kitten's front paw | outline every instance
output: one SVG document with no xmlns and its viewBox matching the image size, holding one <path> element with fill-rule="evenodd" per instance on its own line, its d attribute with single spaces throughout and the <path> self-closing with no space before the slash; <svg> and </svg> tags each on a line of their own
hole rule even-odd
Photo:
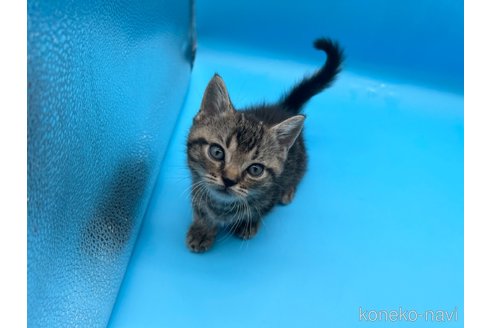
<svg viewBox="0 0 492 328">
<path fill-rule="evenodd" d="M 192 252 L 201 253 L 206 251 L 210 249 L 215 239 L 216 233 L 215 229 L 196 222 L 194 222 L 190 227 L 186 238 L 186 242 L 187 246 Z"/>
<path fill-rule="evenodd" d="M 286 205 L 292 202 L 293 199 L 295 195 L 295 188 L 293 187 L 291 188 L 289 188 L 282 196 L 280 202 L 282 205 Z"/>
<path fill-rule="evenodd" d="M 253 238 L 257 233 L 259 229 L 260 225 L 260 221 L 248 222 L 244 221 L 237 226 L 234 231 L 234 234 L 238 237 L 242 239 L 247 240 Z"/>
</svg>

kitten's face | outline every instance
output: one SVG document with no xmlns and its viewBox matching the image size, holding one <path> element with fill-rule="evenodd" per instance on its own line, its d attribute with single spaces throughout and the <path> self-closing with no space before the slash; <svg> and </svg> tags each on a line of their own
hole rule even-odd
<svg viewBox="0 0 492 328">
<path fill-rule="evenodd" d="M 212 196 L 223 201 L 232 201 L 238 198 L 246 198 L 267 189 L 273 183 L 274 177 L 279 175 L 282 171 L 285 158 L 281 148 L 269 129 L 262 124 L 237 112 L 232 112 L 227 115 L 195 120 L 190 136 L 190 142 L 188 150 L 188 161 L 191 169 L 204 184 Z M 192 140 L 198 140 L 194 144 Z"/>
<path fill-rule="evenodd" d="M 205 93 L 200 111 L 195 118 L 188 139 L 188 163 L 196 182 L 206 188 L 210 196 L 217 200 L 224 202 L 231 202 L 241 199 L 245 199 L 263 194 L 275 183 L 275 178 L 281 174 L 288 151 L 302 129 L 303 116 L 295 116 L 273 127 L 266 126 L 251 115 L 235 111 L 230 101 L 222 79 L 216 75 L 209 84 Z"/>
</svg>

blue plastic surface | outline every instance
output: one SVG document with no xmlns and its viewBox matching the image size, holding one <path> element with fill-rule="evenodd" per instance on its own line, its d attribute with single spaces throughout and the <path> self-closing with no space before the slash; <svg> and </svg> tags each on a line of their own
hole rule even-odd
<svg viewBox="0 0 492 328">
<path fill-rule="evenodd" d="M 161 162 L 185 96 L 190 74 L 190 1 L 172 0 L 116 1 L 94 0 L 73 1 L 29 0 L 28 5 L 28 224 L 28 327 L 104 327 L 109 319 Z"/>
<path fill-rule="evenodd" d="M 359 311 L 404 309 L 422 312 L 428 310 L 458 311 L 458 320 L 446 323 L 446 327 L 463 327 L 463 95 L 371 75 L 361 75 L 349 69 L 344 71 L 333 87 L 313 99 L 306 108 L 305 136 L 309 155 L 308 171 L 291 205 L 276 208 L 266 219 L 258 235 L 248 242 L 229 237 L 221 238 L 208 253 L 199 255 L 190 253 L 185 246 L 185 235 L 191 220 L 191 208 L 188 193 L 190 183 L 185 160 L 185 138 L 192 119 L 198 109 L 205 86 L 214 72 L 219 72 L 227 84 L 232 100 L 237 107 L 264 100 L 274 101 L 297 80 L 318 67 L 324 60 L 323 55 L 296 40 L 295 44 L 315 53 L 316 61 L 299 62 L 297 58 L 281 55 L 270 56 L 245 48 L 235 49 L 227 43 L 200 44 L 187 100 L 165 159 L 110 322 L 110 327 L 365 327 L 373 323 L 361 321 Z M 419 318 L 416 322 L 402 321 L 390 323 L 396 327 L 423 327 L 444 325 Z"/>
<path fill-rule="evenodd" d="M 265 50 L 290 54 L 297 57 L 318 58 L 307 47 L 313 40 L 321 36 L 331 37 L 341 41 L 346 50 L 348 65 L 376 76 L 395 75 L 416 81 L 420 84 L 445 86 L 454 90 L 463 91 L 464 25 L 463 0 L 373 0 L 369 1 L 353 0 L 336 1 L 332 0 L 305 0 L 301 1 L 287 0 L 197 0 L 197 25 L 199 40 L 214 39 Z"/>
</svg>

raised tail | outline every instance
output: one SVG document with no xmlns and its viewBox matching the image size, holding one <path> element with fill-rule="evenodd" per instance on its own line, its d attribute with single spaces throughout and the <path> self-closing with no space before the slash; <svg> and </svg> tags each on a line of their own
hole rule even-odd
<svg viewBox="0 0 492 328">
<path fill-rule="evenodd" d="M 292 88 L 290 92 L 281 99 L 280 104 L 283 108 L 293 114 L 298 114 L 301 110 L 304 104 L 312 97 L 331 85 L 340 71 L 342 62 L 344 58 L 343 51 L 337 43 L 329 39 L 323 38 L 315 40 L 314 44 L 314 48 L 325 51 L 327 55 L 327 59 L 323 67 L 311 76 L 305 78 Z"/>
</svg>

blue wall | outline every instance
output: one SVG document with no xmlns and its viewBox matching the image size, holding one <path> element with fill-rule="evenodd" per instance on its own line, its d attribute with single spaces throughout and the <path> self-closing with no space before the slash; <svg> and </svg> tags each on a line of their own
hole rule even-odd
<svg viewBox="0 0 492 328">
<path fill-rule="evenodd" d="M 332 1 L 310 0 L 297 1 L 285 0 L 272 0 L 268 1 L 256 0 L 197 0 L 197 26 L 199 39 L 225 39 L 235 43 L 263 49 L 284 52 L 319 60 L 315 51 L 311 47 L 312 40 L 320 36 L 328 36 L 338 39 L 345 48 L 348 56 L 347 64 L 350 68 L 361 69 L 416 80 L 420 83 L 438 85 L 463 90 L 463 55 L 464 35 L 463 0 L 406 0 L 400 1 L 378 0 L 365 1 L 361 0 Z"/>
<path fill-rule="evenodd" d="M 104 327 L 108 320 L 163 156 L 186 92 L 191 67 L 190 38 L 190 5 L 188 1 L 170 0 L 117 1 L 91 0 L 79 1 L 29 0 L 28 5 L 28 301 L 28 323 L 30 327 Z"/>
</svg>

